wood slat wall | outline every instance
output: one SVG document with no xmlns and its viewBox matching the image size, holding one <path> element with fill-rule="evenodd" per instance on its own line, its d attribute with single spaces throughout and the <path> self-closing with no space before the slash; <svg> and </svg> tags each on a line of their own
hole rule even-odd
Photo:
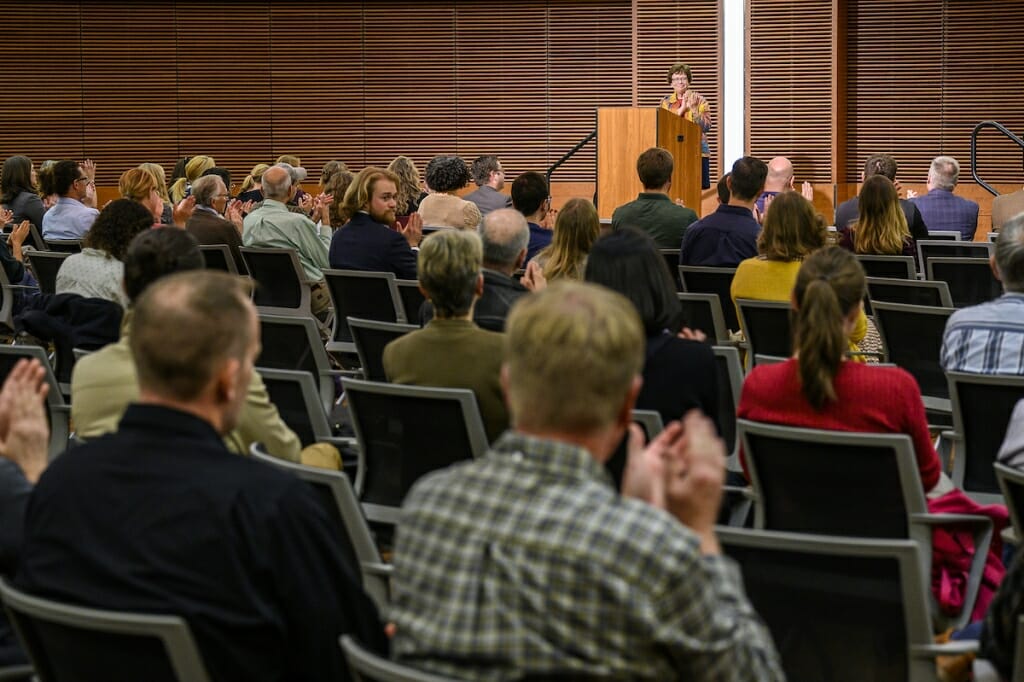
<svg viewBox="0 0 1024 682">
<path fill-rule="evenodd" d="M 708 135 L 711 158 L 712 184 L 721 173 L 720 151 L 722 146 L 722 98 L 721 3 L 704 0 L 635 0 L 637 107 L 658 106 L 663 97 L 671 93 L 671 87 L 666 78 L 669 67 L 678 60 L 690 64 L 693 74 L 693 87 L 708 99 L 712 116 L 712 128 Z M 731 159 L 725 162 L 731 165 Z"/>
<path fill-rule="evenodd" d="M 749 0 L 747 19 L 747 153 L 766 160 L 776 156 L 786 156 L 792 161 L 797 181 L 831 182 L 832 82 L 832 24 L 833 0 L 808 0 L 798 3 L 780 2 L 776 0 Z"/>
</svg>

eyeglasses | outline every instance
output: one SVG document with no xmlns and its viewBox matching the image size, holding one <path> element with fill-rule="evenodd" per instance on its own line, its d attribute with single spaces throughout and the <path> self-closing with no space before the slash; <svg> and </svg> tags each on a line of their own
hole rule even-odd
<svg viewBox="0 0 1024 682">
<path fill-rule="evenodd" d="M 671 79 L 673 83 L 677 83 L 688 82 L 689 79 L 685 77 L 674 77 Z"/>
<path fill-rule="evenodd" d="M 88 176 L 82 176 L 84 177 L 80 177 L 76 178 L 75 182 L 83 181 L 87 181 L 88 183 L 89 179 Z"/>
</svg>

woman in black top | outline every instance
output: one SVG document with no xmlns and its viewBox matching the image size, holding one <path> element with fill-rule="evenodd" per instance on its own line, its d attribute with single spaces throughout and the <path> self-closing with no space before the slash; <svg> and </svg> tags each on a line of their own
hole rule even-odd
<svg viewBox="0 0 1024 682">
<path fill-rule="evenodd" d="M 25 220 L 41 228 L 43 214 L 45 210 L 35 188 L 36 181 L 35 170 L 31 161 L 27 156 L 10 156 L 4 161 L 2 172 L 0 176 L 0 203 L 14 214 L 10 221 L 17 224 Z"/>
</svg>

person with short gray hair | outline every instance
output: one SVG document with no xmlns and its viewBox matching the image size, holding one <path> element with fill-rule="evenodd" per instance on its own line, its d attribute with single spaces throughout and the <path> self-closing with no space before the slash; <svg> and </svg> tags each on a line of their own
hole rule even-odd
<svg viewBox="0 0 1024 682">
<path fill-rule="evenodd" d="M 960 174 L 960 165 L 955 158 L 948 156 L 938 156 L 932 161 L 927 178 L 927 194 L 922 196 L 911 196 L 930 232 L 939 231 L 960 231 L 963 241 L 973 241 L 977 227 L 979 206 L 976 202 L 952 194 Z"/>
<path fill-rule="evenodd" d="M 947 323 L 942 344 L 941 361 L 944 370 L 985 374 L 1010 375 L 1024 375 L 1024 359 L 1020 350 L 1024 347 L 1024 215 L 1019 215 L 1005 224 L 996 241 L 994 254 L 990 259 L 993 274 L 1003 283 L 1004 293 L 997 299 L 955 311 Z"/>
<path fill-rule="evenodd" d="M 423 329 L 409 333 L 386 345 L 383 356 L 383 365 L 389 382 L 400 384 L 472 389 L 476 396 L 488 439 L 493 442 L 510 425 L 500 383 L 500 370 L 504 340 L 502 334 L 482 329 L 473 321 L 473 308 L 483 291 L 484 281 L 481 271 L 483 256 L 481 239 L 475 231 L 441 230 L 426 237 L 420 245 L 417 268 L 421 290 L 433 306 L 435 315 Z"/>
<path fill-rule="evenodd" d="M 195 209 L 185 225 L 185 229 L 194 236 L 200 245 L 227 245 L 237 270 L 244 273 L 246 271 L 238 249 L 242 244 L 243 219 L 240 202 L 231 200 L 225 182 L 218 174 L 200 176 L 192 185 L 192 195 L 196 200 Z"/>
<path fill-rule="evenodd" d="M 482 216 L 486 217 L 490 212 L 503 208 L 512 208 L 512 201 L 510 196 L 501 192 L 505 185 L 505 172 L 498 157 L 493 155 L 487 155 L 479 157 L 472 162 L 471 174 L 478 189 L 465 196 L 464 199 L 477 205 Z"/>
</svg>

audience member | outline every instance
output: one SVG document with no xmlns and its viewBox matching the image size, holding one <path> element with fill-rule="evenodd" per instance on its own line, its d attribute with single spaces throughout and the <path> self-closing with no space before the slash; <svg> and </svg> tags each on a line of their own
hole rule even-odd
<svg viewBox="0 0 1024 682">
<path fill-rule="evenodd" d="M 941 350 L 941 364 L 945 371 L 1008 375 L 1024 375 L 1024 358 L 1021 351 L 1024 346 L 1024 215 L 1019 215 L 1008 221 L 1000 232 L 995 245 L 995 252 L 990 260 L 993 273 L 1002 283 L 1005 293 L 995 300 L 958 310 L 952 314 L 947 322 Z"/>
<path fill-rule="evenodd" d="M 335 160 L 330 160 L 325 163 L 322 168 L 319 184 L 320 191 L 325 193 L 328 184 L 332 177 L 336 174 L 343 171 L 348 171 L 347 165 L 343 162 Z"/>
<path fill-rule="evenodd" d="M 119 341 L 82 358 L 75 364 L 71 381 L 72 410 L 71 415 L 78 437 L 88 440 L 113 432 L 129 404 L 138 400 L 139 393 L 136 369 L 131 356 L 130 345 L 134 303 L 149 286 L 161 278 L 179 272 L 196 272 L 203 269 L 204 263 L 197 241 L 186 232 L 175 230 L 151 230 L 143 233 L 133 240 L 125 256 L 125 272 L 122 286 L 130 303 L 123 319 Z M 298 438 L 282 420 L 275 406 L 271 403 L 265 387 L 258 373 L 253 371 L 239 416 L 237 426 L 223 437 L 228 450 L 246 456 L 253 441 L 262 443 L 269 454 L 291 461 L 300 461 L 300 444 Z"/>
<path fill-rule="evenodd" d="M 722 493 L 725 450 L 709 420 L 692 411 L 682 424 L 672 421 L 645 451 L 638 427 L 631 428 L 631 460 L 621 496 L 603 465 L 624 436 L 641 382 L 644 333 L 634 306 L 619 294 L 595 285 L 566 281 L 521 300 L 509 316 L 503 382 L 516 431 L 506 433 L 483 459 L 450 467 L 420 479 L 406 498 L 396 537 L 392 620 L 396 627 L 393 644 L 398 660 L 446 677 L 465 679 L 783 679 L 771 636 L 746 600 L 738 570 L 721 552 L 714 529 Z"/>
<path fill-rule="evenodd" d="M 24 266 L 24 255 L 22 247 L 30 232 L 30 222 L 26 219 L 13 228 L 7 240 L 0 239 L 0 265 L 3 269 L 8 281 L 12 284 L 22 284 L 30 286 L 36 286 L 36 282 L 29 271 Z M 0 209 L 0 221 L 6 222 L 4 218 L 11 215 L 11 212 Z M 19 308 L 17 300 L 15 304 Z"/>
<path fill-rule="evenodd" d="M 770 160 L 763 190 L 755 202 L 757 213 L 763 216 L 766 209 L 766 202 L 782 192 L 795 191 L 794 167 L 788 158 L 779 156 Z M 808 182 L 802 182 L 801 193 L 808 201 L 813 201 L 813 186 Z"/>
<path fill-rule="evenodd" d="M 778 364 L 755 366 L 744 383 L 737 416 L 744 419 L 801 427 L 873 433 L 905 433 L 911 437 L 924 492 L 939 495 L 952 489 L 951 482 L 942 475 L 940 462 L 931 441 L 919 387 L 915 379 L 902 368 L 873 366 L 845 359 L 848 340 L 863 315 L 862 304 L 866 291 L 865 275 L 859 263 L 851 253 L 839 247 L 827 247 L 808 256 L 799 269 L 792 295 L 793 309 L 794 357 Z M 773 201 L 768 214 L 778 207 Z"/>
<path fill-rule="evenodd" d="M 1013 680 L 1015 676 L 1016 657 L 1018 653 L 1017 638 L 1018 619 L 1024 612 L 1024 553 L 1017 549 L 1012 562 L 997 591 L 986 614 L 981 632 L 979 656 L 989 661 L 996 669 L 1003 680 Z M 1024 414 L 1017 410 L 1014 416 L 1024 419 Z"/>
<path fill-rule="evenodd" d="M 123 258 L 130 243 L 137 234 L 151 228 L 153 221 L 153 213 L 140 203 L 127 199 L 118 199 L 107 204 L 82 242 L 82 251 L 71 255 L 62 262 L 56 277 L 56 293 L 72 293 L 87 297 L 101 298 L 127 307 L 128 300 L 121 285 L 124 274 Z M 147 172 L 138 172 L 151 178 Z"/>
<path fill-rule="evenodd" d="M 355 175 L 346 169 L 333 173 L 324 186 L 323 193 L 332 197 L 328 212 L 328 220 L 331 228 L 339 228 L 346 224 L 352 217 L 344 207 L 343 199 L 349 187 L 355 179 Z"/>
<path fill-rule="evenodd" d="M 458 229 L 477 230 L 481 219 L 481 213 L 476 204 L 459 197 L 455 193 L 469 183 L 469 171 L 464 161 L 457 156 L 436 156 L 428 163 L 425 170 L 426 181 L 431 193 L 420 201 L 418 211 L 424 225 L 434 227 L 449 227 Z"/>
<path fill-rule="evenodd" d="M 0 535 L 0 571 L 9 581 L 15 573 L 21 550 L 24 518 L 33 487 L 48 464 L 49 426 L 44 404 L 49 386 L 45 381 L 45 370 L 38 360 L 20 359 L 11 369 L 0 391 L 0 472 L 0 516 L 4 521 Z M 4 613 L 0 612 L 0 666 L 25 665 L 27 659 Z"/>
<path fill-rule="evenodd" d="M 876 174 L 867 178 L 862 185 L 858 198 L 858 217 L 847 226 L 839 228 L 841 246 L 858 254 L 917 256 L 915 242 L 909 231 L 905 215 L 899 204 L 897 190 L 893 184 L 885 175 Z"/>
<path fill-rule="evenodd" d="M 757 242 L 760 226 L 753 214 L 754 202 L 763 188 L 768 166 L 758 159 L 747 156 L 737 160 L 725 181 L 730 192 L 728 203 L 719 205 L 715 212 L 690 225 L 683 237 L 679 261 L 682 265 L 735 267 L 743 260 L 757 256 Z"/>
<path fill-rule="evenodd" d="M 960 165 L 955 158 L 948 156 L 939 156 L 932 161 L 927 178 L 927 195 L 911 197 L 920 212 L 929 232 L 940 231 L 950 231 L 961 232 L 962 240 L 969 241 L 973 240 L 976 232 L 979 210 L 979 205 L 975 202 L 952 194 L 959 179 Z"/>
<path fill-rule="evenodd" d="M 395 174 L 398 179 L 397 183 L 398 193 L 396 205 L 396 215 L 400 217 L 409 215 L 417 212 L 420 203 L 428 194 L 422 190 L 420 173 L 414 161 L 406 156 L 398 156 L 388 165 L 387 170 Z"/>
<path fill-rule="evenodd" d="M 896 179 L 898 164 L 892 156 L 884 154 L 870 156 L 866 161 L 860 182 L 866 182 L 871 176 L 880 175 L 890 179 L 899 194 L 900 187 Z M 916 240 L 928 238 L 928 230 L 920 212 L 914 202 L 908 199 L 899 199 L 899 204 L 904 214 L 911 236 Z M 859 212 L 859 197 L 855 196 L 839 205 L 836 210 L 834 223 L 839 231 L 855 222 L 858 218 Z"/>
<path fill-rule="evenodd" d="M 497 156 L 491 155 L 479 156 L 473 161 L 471 172 L 472 177 L 478 189 L 466 195 L 465 199 L 475 204 L 483 217 L 492 211 L 513 206 L 511 197 L 502 193 L 505 183 L 505 172 Z"/>
<path fill-rule="evenodd" d="M 1011 193 L 997 196 L 993 199 L 991 209 L 991 229 L 996 232 L 1000 231 L 1005 223 L 1014 217 L 1024 212 L 1024 188 Z"/>
<path fill-rule="evenodd" d="M 8 157 L 4 162 L 0 176 L 0 205 L 12 213 L 11 221 L 17 223 L 27 220 L 41 229 L 45 209 L 36 189 L 38 180 L 32 160 L 25 156 L 17 155 Z"/>
<path fill-rule="evenodd" d="M 524 215 L 527 220 L 530 233 L 530 237 L 527 250 L 527 262 L 552 242 L 552 230 L 541 226 L 552 206 L 548 183 L 543 174 L 531 171 L 521 174 L 513 183 L 511 189 L 511 196 L 514 208 Z"/>
<path fill-rule="evenodd" d="M 762 231 L 758 239 L 758 256 L 743 261 L 738 265 L 730 290 L 732 304 L 736 305 L 736 299 L 748 299 L 789 302 L 803 261 L 826 244 L 826 231 L 823 219 L 815 211 L 810 202 L 795 192 L 786 192 L 777 196 L 769 203 Z M 848 337 L 850 349 L 857 350 L 857 344 L 866 336 L 867 326 L 866 317 L 861 309 Z"/>
<path fill-rule="evenodd" d="M 544 278 L 549 281 L 565 278 L 582 281 L 589 251 L 600 234 L 600 220 L 593 204 L 587 199 L 576 198 L 568 201 L 558 214 L 556 219 L 552 242 L 535 256 L 533 260 L 542 271 Z"/>
<path fill-rule="evenodd" d="M 55 204 L 44 215 L 42 221 L 42 235 L 45 239 L 64 240 L 81 240 L 91 227 L 99 214 L 98 210 L 83 203 L 89 193 L 89 186 L 92 181 L 80 163 L 73 161 L 63 160 L 57 162 L 45 173 L 40 176 L 42 193 L 46 195 L 54 194 L 59 196 Z"/>
<path fill-rule="evenodd" d="M 325 284 L 322 271 L 330 266 L 328 259 L 328 249 L 331 239 L 330 228 L 319 227 L 303 214 L 289 211 L 286 204 L 294 195 L 296 190 L 294 170 L 291 166 L 275 165 L 263 173 L 262 180 L 262 190 L 265 196 L 263 205 L 249 213 L 243 221 L 242 243 L 246 246 L 294 249 L 302 266 L 312 294 L 311 303 L 312 313 L 322 318 L 329 312 L 331 304 L 330 297 Z"/>
<path fill-rule="evenodd" d="M 194 212 L 185 225 L 186 230 L 194 236 L 200 245 L 227 245 L 236 264 L 241 272 L 245 272 L 244 264 L 238 249 L 242 245 L 243 219 L 239 202 L 230 200 L 228 189 L 221 177 L 214 175 L 201 176 L 193 185 L 192 194 L 196 203 Z"/>
<path fill-rule="evenodd" d="M 722 176 L 716 185 L 717 199 L 719 205 L 728 204 L 730 199 L 731 193 L 728 184 L 729 179 L 731 175 L 731 171 Z"/>
<path fill-rule="evenodd" d="M 433 233 L 424 239 L 418 255 L 418 270 L 421 290 L 433 306 L 434 316 L 423 329 L 409 333 L 389 343 L 384 349 L 383 364 L 389 380 L 394 383 L 471 389 L 475 394 L 489 442 L 495 441 L 508 426 L 509 420 L 499 380 L 502 357 L 503 335 L 481 329 L 473 322 L 473 306 L 483 292 L 482 259 L 482 242 L 475 232 L 446 230 Z"/>
<path fill-rule="evenodd" d="M 170 199 L 167 187 L 166 173 L 163 167 L 159 164 L 146 162 L 138 165 L 137 168 L 150 172 L 157 181 L 157 192 L 163 202 L 163 210 L 159 223 L 165 225 L 173 225 L 173 204 Z"/>
<path fill-rule="evenodd" d="M 388 646 L 374 606 L 360 586 L 359 568 L 339 543 L 337 529 L 307 483 L 267 465 L 230 454 L 221 440 L 237 423 L 259 347 L 259 325 L 244 280 L 223 273 L 204 271 L 172 275 L 150 286 L 135 302 L 130 348 L 137 371 L 140 401 L 129 406 L 116 432 L 76 447 L 74 454 L 57 458 L 38 482 L 25 516 L 23 548 L 16 586 L 34 594 L 87 607 L 179 615 L 187 621 L 212 679 L 349 679 L 337 640 L 348 632 L 382 654 Z"/>
<path fill-rule="evenodd" d="M 200 156 L 191 157 L 185 165 L 184 170 L 184 175 L 175 180 L 169 189 L 169 194 L 173 203 L 177 204 L 191 194 L 191 185 L 209 169 L 216 166 L 216 162 L 212 157 L 200 155 Z"/>
<path fill-rule="evenodd" d="M 628 226 L 638 227 L 651 235 L 660 248 L 675 248 L 679 245 L 688 226 L 697 220 L 697 214 L 691 209 L 684 206 L 681 200 L 674 202 L 669 198 L 674 167 L 674 160 L 671 153 L 664 149 L 655 147 L 647 150 L 638 157 L 636 166 L 638 175 L 644 189 L 635 200 L 616 208 L 612 216 L 612 229 Z"/>
<path fill-rule="evenodd" d="M 307 194 L 302 188 L 300 183 L 308 177 L 308 172 L 302 165 L 300 157 L 288 154 L 282 154 L 275 160 L 275 165 L 283 165 L 291 168 L 293 179 L 293 183 L 296 187 L 295 193 L 292 199 L 289 203 L 296 206 L 300 206 L 305 200 Z M 308 209 L 304 212 L 308 214 Z"/>
<path fill-rule="evenodd" d="M 642 386 L 636 401 L 636 408 L 658 411 L 666 424 L 693 408 L 699 409 L 719 427 L 720 423 L 718 411 L 718 382 L 715 358 L 710 346 L 697 340 L 689 328 L 680 336 L 683 320 L 674 280 L 653 239 L 647 234 L 635 228 L 624 227 L 600 238 L 593 246 L 586 268 L 586 280 L 609 288 L 622 294 L 631 301 L 639 314 L 646 338 Z"/>
<path fill-rule="evenodd" d="M 386 272 L 392 272 L 400 279 L 417 279 L 415 250 L 422 238 L 422 222 L 417 214 L 411 214 L 406 226 L 398 225 L 396 214 L 398 177 L 393 172 L 369 166 L 360 172 L 345 193 L 342 209 L 353 218 L 336 232 L 330 242 L 330 264 L 331 268 Z"/>
<path fill-rule="evenodd" d="M 167 213 L 161 196 L 159 192 L 159 180 L 152 172 L 138 167 L 124 172 L 120 177 L 118 187 L 122 198 L 131 200 L 140 204 L 150 211 L 152 217 L 151 222 L 153 226 L 172 225 L 184 228 L 194 209 L 195 205 L 195 198 L 191 196 L 183 200 L 171 209 L 171 223 L 163 223 L 163 218 Z"/>
<path fill-rule="evenodd" d="M 240 191 L 236 198 L 241 202 L 245 203 L 250 202 L 259 202 L 263 201 L 264 197 L 261 184 L 263 173 L 270 168 L 270 164 L 260 163 L 254 166 L 249 174 L 245 177 L 241 186 Z"/>
<path fill-rule="evenodd" d="M 220 177 L 223 182 L 228 193 L 228 197 L 230 200 L 230 189 L 232 185 L 231 180 L 231 175 L 230 170 L 218 166 L 214 166 L 204 171 L 200 177 L 204 177 L 212 175 Z"/>
</svg>

